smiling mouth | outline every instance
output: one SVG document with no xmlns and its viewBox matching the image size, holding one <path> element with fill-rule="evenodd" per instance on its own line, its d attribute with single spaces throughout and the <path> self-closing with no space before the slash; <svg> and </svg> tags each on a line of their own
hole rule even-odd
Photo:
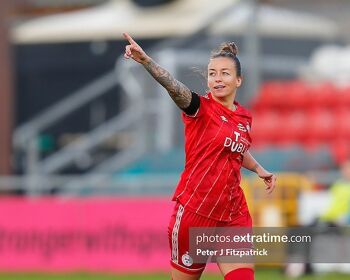
<svg viewBox="0 0 350 280">
<path fill-rule="evenodd" d="M 217 85 L 219 86 L 214 86 L 214 89 L 222 89 L 226 87 L 222 85 Z"/>
</svg>

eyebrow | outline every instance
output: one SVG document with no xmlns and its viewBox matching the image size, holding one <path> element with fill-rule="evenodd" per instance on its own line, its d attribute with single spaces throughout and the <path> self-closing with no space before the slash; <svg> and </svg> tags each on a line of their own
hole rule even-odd
<svg viewBox="0 0 350 280">
<path fill-rule="evenodd" d="M 223 69 L 219 69 L 222 70 L 233 70 L 229 68 L 221 68 Z M 218 71 L 216 69 L 210 68 L 209 71 Z"/>
</svg>

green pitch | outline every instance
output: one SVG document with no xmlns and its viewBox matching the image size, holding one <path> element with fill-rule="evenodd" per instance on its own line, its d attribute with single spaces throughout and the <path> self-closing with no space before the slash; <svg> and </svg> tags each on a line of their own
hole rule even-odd
<svg viewBox="0 0 350 280">
<path fill-rule="evenodd" d="M 147 280 L 168 280 L 171 278 L 165 274 L 151 274 L 127 275 L 105 274 L 76 273 L 70 274 L 50 274 L 32 273 L 28 274 L 10 273 L 0 273 L 0 280 L 69 280 L 128 280 L 134 280 L 138 279 Z M 283 275 L 280 270 L 266 269 L 256 271 L 256 280 L 291 280 Z M 306 276 L 298 278 L 296 279 L 300 280 L 327 280 L 331 279 L 344 280 L 350 280 L 350 275 L 332 273 L 330 274 L 319 274 L 311 276 Z M 224 279 L 219 275 L 217 275 L 205 273 L 201 279 L 204 280 L 215 280 Z"/>
</svg>

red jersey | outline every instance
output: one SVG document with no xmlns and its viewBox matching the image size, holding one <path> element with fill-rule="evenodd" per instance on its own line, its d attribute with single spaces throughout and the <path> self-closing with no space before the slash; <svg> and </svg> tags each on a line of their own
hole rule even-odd
<svg viewBox="0 0 350 280">
<path fill-rule="evenodd" d="M 233 216 L 237 214 L 245 200 L 243 192 L 240 186 L 240 169 L 242 165 L 243 155 L 249 148 L 251 143 L 250 130 L 252 119 L 251 114 L 244 108 L 235 102 L 236 107 L 235 111 L 230 110 L 219 103 L 212 98 L 211 93 L 204 96 L 200 96 L 200 106 L 198 112 L 193 116 L 189 116 L 183 113 L 182 117 L 185 127 L 185 152 L 186 156 L 185 167 L 172 199 L 178 201 L 187 209 L 198 214 L 215 220 L 224 221 L 230 221 Z"/>
</svg>

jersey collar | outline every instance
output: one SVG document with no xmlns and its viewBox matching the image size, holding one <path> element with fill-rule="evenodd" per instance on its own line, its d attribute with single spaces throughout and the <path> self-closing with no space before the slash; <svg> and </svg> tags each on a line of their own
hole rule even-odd
<svg viewBox="0 0 350 280">
<path fill-rule="evenodd" d="M 214 99 L 213 100 L 212 94 L 210 91 L 208 94 L 209 99 L 213 101 L 218 106 L 224 110 L 228 113 L 230 114 L 234 114 L 241 115 L 242 113 L 242 106 L 236 101 L 235 100 L 233 104 L 236 106 L 236 109 L 237 110 L 233 111 L 224 106 L 220 103 L 218 102 Z"/>
</svg>

